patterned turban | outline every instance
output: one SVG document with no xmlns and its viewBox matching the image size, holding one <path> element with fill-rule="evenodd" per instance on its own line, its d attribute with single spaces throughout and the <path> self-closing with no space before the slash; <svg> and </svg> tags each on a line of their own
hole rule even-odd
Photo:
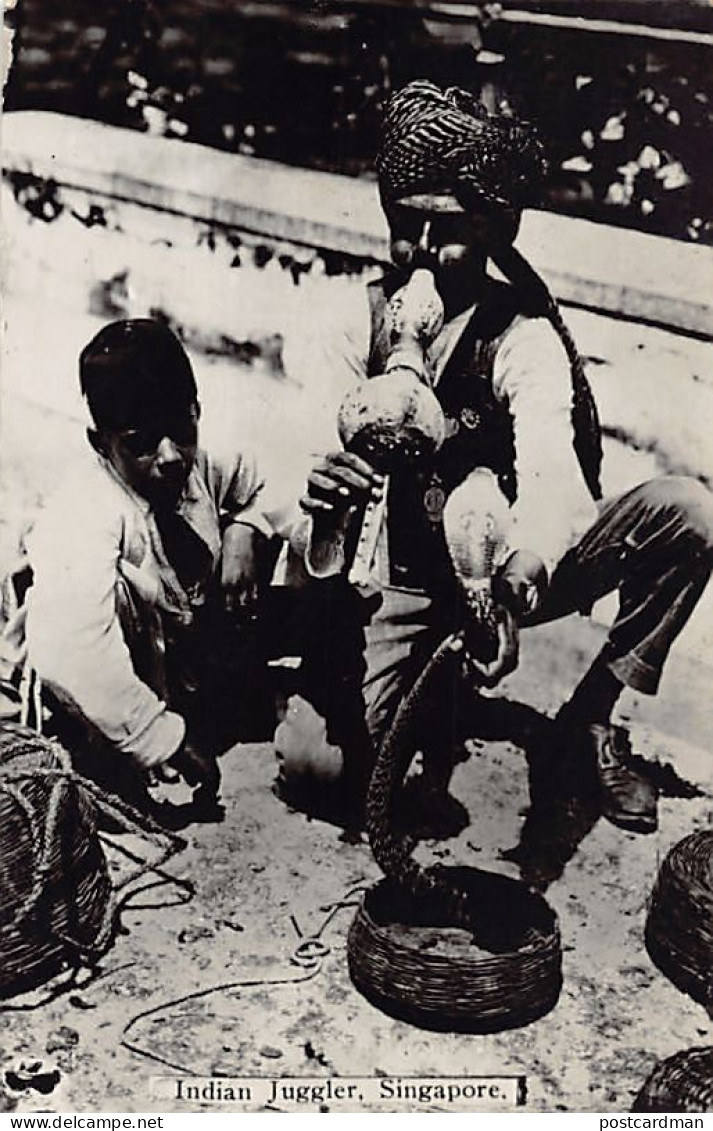
<svg viewBox="0 0 713 1131">
<path fill-rule="evenodd" d="M 492 115 L 469 93 L 458 88 L 442 90 L 430 81 L 418 80 L 410 83 L 391 97 L 385 107 L 380 148 L 376 162 L 381 197 L 385 204 L 408 195 L 443 192 L 453 193 L 464 208 L 476 200 L 517 210 L 537 202 L 545 170 L 544 151 L 530 124 L 503 114 Z"/>
</svg>

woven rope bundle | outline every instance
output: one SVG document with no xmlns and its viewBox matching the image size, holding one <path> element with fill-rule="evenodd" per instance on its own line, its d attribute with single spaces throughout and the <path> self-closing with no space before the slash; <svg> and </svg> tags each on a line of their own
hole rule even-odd
<svg viewBox="0 0 713 1131">
<path fill-rule="evenodd" d="M 544 899 L 517 881 L 475 869 L 423 867 L 411 856 L 416 842 L 396 830 L 395 811 L 399 788 L 414 754 L 421 703 L 432 682 L 454 656 L 452 636 L 440 645 L 400 707 L 379 754 L 367 798 L 367 824 L 373 855 L 388 879 L 365 895 L 348 934 L 348 959 L 351 978 L 361 993 L 385 1012 L 426 1028 L 467 1032 L 493 1032 L 524 1025 L 548 1012 L 557 1001 L 561 987 L 561 944 L 556 916 Z M 438 947 L 438 928 L 461 935 L 458 947 Z"/>
<path fill-rule="evenodd" d="M 659 969 L 681 990 L 706 1007 L 710 1014 L 713 1009 L 713 830 L 703 830 L 686 837 L 671 849 L 661 866 L 653 892 L 645 930 L 646 945 L 650 956 Z"/>
<path fill-rule="evenodd" d="M 632 1110 L 636 1112 L 673 1112 L 708 1113 L 713 1112 L 713 1047 L 691 1048 L 678 1053 L 658 1064 L 646 1081 L 636 1098 Z"/>
<path fill-rule="evenodd" d="M 112 937 L 111 886 L 106 860 L 98 839 L 93 802 L 73 777 L 65 750 L 24 727 L 7 724 L 0 728 L 0 997 L 32 989 L 67 966 L 98 957 L 109 946 Z"/>
</svg>

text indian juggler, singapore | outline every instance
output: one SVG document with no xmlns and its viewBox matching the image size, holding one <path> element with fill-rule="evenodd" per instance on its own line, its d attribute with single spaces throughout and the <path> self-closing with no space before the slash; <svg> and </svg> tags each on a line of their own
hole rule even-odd
<svg viewBox="0 0 713 1131">
<path fill-rule="evenodd" d="M 370 1077 L 311 1078 L 307 1077 L 189 1078 L 155 1078 L 152 1082 L 152 1091 L 155 1097 L 168 1097 L 180 1101 L 238 1105 L 252 1108 L 263 1105 L 279 1107 L 306 1107 L 325 1104 L 348 1105 L 359 1107 L 363 1104 L 383 1103 L 430 1105 L 436 1103 L 456 1107 L 478 1104 L 496 1107 L 522 1104 L 525 1100 L 526 1086 L 524 1078 L 516 1076 L 490 1077 L 425 1077 L 376 1076 Z"/>
</svg>

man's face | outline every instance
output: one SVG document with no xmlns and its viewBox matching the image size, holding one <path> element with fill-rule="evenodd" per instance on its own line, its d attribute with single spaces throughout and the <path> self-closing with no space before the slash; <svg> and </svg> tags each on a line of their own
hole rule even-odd
<svg viewBox="0 0 713 1131">
<path fill-rule="evenodd" d="M 484 275 L 489 248 L 496 240 L 513 239 L 517 229 L 517 221 L 514 215 L 504 212 L 496 217 L 486 210 L 465 212 L 454 198 L 448 194 L 428 195 L 422 194 L 390 204 L 387 213 L 391 239 L 391 258 L 396 267 L 409 272 L 419 266 L 432 271 L 441 296 L 447 304 L 462 290 L 464 299 L 470 297 L 470 291 L 477 288 Z"/>
<path fill-rule="evenodd" d="M 152 421 L 140 421 L 134 426 L 115 431 L 103 430 L 100 437 L 102 450 L 120 476 L 130 487 L 157 508 L 175 508 L 185 488 L 196 454 L 198 433 L 199 405 L 194 403 L 189 406 L 167 411 Z"/>
</svg>

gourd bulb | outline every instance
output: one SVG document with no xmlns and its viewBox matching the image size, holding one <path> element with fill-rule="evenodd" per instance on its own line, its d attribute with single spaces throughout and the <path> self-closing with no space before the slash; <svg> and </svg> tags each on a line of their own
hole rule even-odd
<svg viewBox="0 0 713 1131">
<path fill-rule="evenodd" d="M 391 471 L 402 465 L 411 463 L 438 450 L 444 442 L 446 426 L 442 409 L 433 392 L 417 378 L 411 370 L 403 368 L 394 370 L 366 381 L 348 392 L 343 400 L 338 413 L 338 428 L 340 437 L 346 449 L 353 451 L 384 471 Z"/>
</svg>

